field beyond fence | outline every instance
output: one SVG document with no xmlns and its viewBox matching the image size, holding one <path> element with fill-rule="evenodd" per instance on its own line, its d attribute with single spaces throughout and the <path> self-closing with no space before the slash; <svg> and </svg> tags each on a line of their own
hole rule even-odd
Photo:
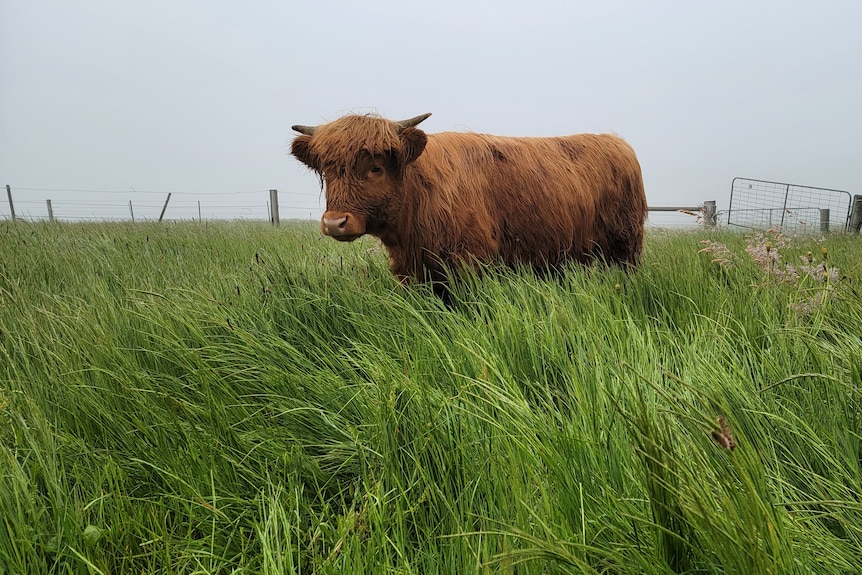
<svg viewBox="0 0 862 575">
<path fill-rule="evenodd" d="M 458 276 L 447 308 L 425 286 L 401 286 L 389 273 L 386 255 L 371 237 L 345 245 L 320 236 L 316 223 L 213 222 L 61 223 L 0 221 L 0 573 L 374 573 L 855 574 L 862 570 L 862 240 L 858 235 L 792 237 L 773 232 L 648 230 L 644 263 L 632 274 L 613 268 L 572 266 L 554 280 L 492 267 Z"/>
</svg>

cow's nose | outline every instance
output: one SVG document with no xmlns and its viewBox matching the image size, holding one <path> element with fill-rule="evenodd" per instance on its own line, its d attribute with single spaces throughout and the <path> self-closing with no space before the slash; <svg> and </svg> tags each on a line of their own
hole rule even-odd
<svg viewBox="0 0 862 575">
<path fill-rule="evenodd" d="M 323 218 L 323 224 L 326 235 L 335 236 L 344 235 L 349 216 L 345 215 L 339 218 Z"/>
<path fill-rule="evenodd" d="M 348 212 L 327 211 L 322 215 L 321 224 L 321 230 L 323 234 L 339 241 L 352 241 L 363 235 L 365 231 L 364 219 L 361 216 Z"/>
</svg>

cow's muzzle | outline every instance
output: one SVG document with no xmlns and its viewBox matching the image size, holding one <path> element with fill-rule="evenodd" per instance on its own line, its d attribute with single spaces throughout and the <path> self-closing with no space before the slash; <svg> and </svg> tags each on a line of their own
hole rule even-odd
<svg viewBox="0 0 862 575">
<path fill-rule="evenodd" d="M 328 211 L 323 214 L 321 222 L 321 230 L 323 234 L 340 241 L 352 241 L 365 234 L 365 227 L 362 220 L 349 212 L 340 212 Z"/>
</svg>

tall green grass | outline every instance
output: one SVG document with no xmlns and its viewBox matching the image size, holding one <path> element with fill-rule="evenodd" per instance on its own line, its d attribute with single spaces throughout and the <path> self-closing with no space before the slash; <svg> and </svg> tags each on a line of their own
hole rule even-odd
<svg viewBox="0 0 862 575">
<path fill-rule="evenodd" d="M 742 234 L 650 231 L 643 266 L 631 275 L 617 269 L 573 267 L 554 280 L 494 268 L 459 275 L 449 309 L 422 286 L 401 287 L 389 274 L 385 255 L 370 238 L 344 245 L 322 239 L 311 224 L 291 224 L 277 228 L 256 224 L 4 224 L 0 230 L 0 573 L 862 573 L 862 421 L 862 263 L 859 237 L 800 238 L 781 248 L 786 262 L 810 252 L 840 270 L 839 279 L 783 281 L 751 260 Z M 734 261 L 724 266 L 699 242 L 706 237 L 727 245 Z"/>
</svg>

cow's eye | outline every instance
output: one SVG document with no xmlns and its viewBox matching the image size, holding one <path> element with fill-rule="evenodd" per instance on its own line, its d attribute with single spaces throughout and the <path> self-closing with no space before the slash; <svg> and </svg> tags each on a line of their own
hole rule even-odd
<svg viewBox="0 0 862 575">
<path fill-rule="evenodd" d="M 371 167 L 370 172 L 373 174 L 378 174 L 382 173 L 383 169 L 382 166 L 376 164 Z"/>
</svg>

